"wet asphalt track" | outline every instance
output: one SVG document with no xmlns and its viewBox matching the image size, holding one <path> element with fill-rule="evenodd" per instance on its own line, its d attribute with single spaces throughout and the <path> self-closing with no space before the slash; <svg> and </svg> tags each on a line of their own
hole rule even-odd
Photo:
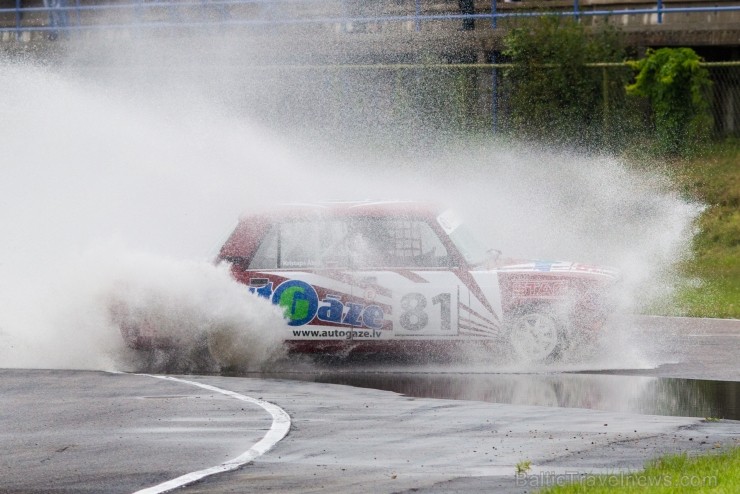
<svg viewBox="0 0 740 494">
<path fill-rule="evenodd" d="M 454 400 L 405 396 L 387 391 L 289 379 L 191 376 L 184 378 L 275 403 L 291 415 L 291 432 L 270 451 L 240 469 L 208 478 L 177 492 L 405 492 L 530 492 L 541 483 L 573 478 L 579 473 L 640 467 L 646 459 L 665 452 L 711 450 L 740 443 L 740 422 L 639 413 L 618 406 L 634 397 L 617 395 L 598 408 L 586 402 L 541 402 L 542 393 L 522 393 L 508 404 L 461 393 Z M 125 493 L 137 491 L 193 471 L 209 468 L 244 454 L 270 430 L 272 418 L 262 407 L 182 382 L 166 381 L 149 376 L 76 371 L 0 370 L 0 493 L 63 492 Z M 645 353 L 657 365 L 640 369 L 578 369 L 578 374 L 550 373 L 550 379 L 596 374 L 605 379 L 638 375 L 642 380 L 660 377 L 740 381 L 740 321 L 705 321 L 649 318 L 640 320 L 646 340 L 654 340 Z M 547 379 L 546 373 L 506 375 L 512 389 L 527 388 L 526 382 Z M 531 460 L 533 467 L 526 479 L 513 476 L 517 461 Z M 601 395 L 622 386 L 600 386 Z M 467 387 L 464 380 L 447 388 Z M 725 398 L 736 405 L 740 396 Z M 304 373 L 309 381 L 321 380 Z"/>
</svg>

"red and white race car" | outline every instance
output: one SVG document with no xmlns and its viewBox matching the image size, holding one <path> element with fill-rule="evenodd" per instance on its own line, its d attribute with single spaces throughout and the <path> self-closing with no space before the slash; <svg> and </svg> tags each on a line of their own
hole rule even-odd
<svg viewBox="0 0 740 494">
<path fill-rule="evenodd" d="M 285 343 L 291 351 L 347 355 L 354 352 L 401 353 L 424 356 L 459 350 L 460 346 L 499 351 L 512 348 L 520 360 L 534 362 L 555 359 L 579 342 L 594 340 L 610 310 L 610 292 L 618 277 L 613 270 L 570 262 L 522 261 L 502 259 L 497 251 L 483 247 L 453 213 L 427 204 L 408 202 L 353 202 L 289 205 L 273 208 L 270 212 L 243 216 L 221 250 L 216 262 L 230 264 L 232 276 L 255 297 L 261 297 L 282 308 L 288 327 L 274 329 L 283 332 Z M 111 304 L 111 313 L 129 347 L 144 350 L 170 349 L 183 341 L 167 319 L 157 318 L 135 307 L 122 302 Z M 193 335 L 196 340 L 208 341 L 208 335 Z"/>
<path fill-rule="evenodd" d="M 217 261 L 231 263 L 233 276 L 258 297 L 262 297 L 281 307 L 290 326 L 285 343 L 296 352 L 429 352 L 462 344 L 511 346 L 522 360 L 541 361 L 556 358 L 576 341 L 593 339 L 608 314 L 609 291 L 618 277 L 613 270 L 570 262 L 520 261 L 502 259 L 497 252 L 482 246 L 451 211 L 442 211 L 431 205 L 408 202 L 355 202 L 289 205 L 264 213 L 244 216 L 221 250 Z"/>
</svg>

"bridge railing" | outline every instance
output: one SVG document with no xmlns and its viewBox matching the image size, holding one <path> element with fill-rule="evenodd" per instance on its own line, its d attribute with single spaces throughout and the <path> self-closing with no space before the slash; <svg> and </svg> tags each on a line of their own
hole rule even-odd
<svg viewBox="0 0 740 494">
<path fill-rule="evenodd" d="M 330 25 L 336 30 L 351 31 L 357 26 L 372 26 L 376 30 L 390 24 L 403 26 L 407 30 L 422 31 L 426 26 L 441 23 L 455 23 L 466 31 L 476 27 L 497 28 L 499 21 L 548 15 L 567 16 L 583 18 L 630 16 L 643 18 L 642 23 L 661 24 L 671 15 L 709 13 L 718 15 L 740 11 L 740 0 L 691 0 L 677 4 L 670 0 L 548 0 L 501 1 L 447 0 L 403 0 L 372 2 L 355 2 L 348 0 L 133 0 L 111 1 L 77 0 L 0 0 L 0 32 L 73 32 L 122 28 L 179 28 L 222 25 L 263 26 L 278 25 Z"/>
</svg>

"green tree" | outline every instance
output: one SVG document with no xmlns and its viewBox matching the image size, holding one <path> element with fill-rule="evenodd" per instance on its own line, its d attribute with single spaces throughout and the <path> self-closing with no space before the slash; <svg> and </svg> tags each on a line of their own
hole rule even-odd
<svg viewBox="0 0 740 494">
<path fill-rule="evenodd" d="M 619 32 L 607 26 L 588 34 L 580 23 L 570 18 L 547 16 L 532 20 L 520 27 L 512 29 L 506 37 L 504 55 L 510 58 L 513 66 L 505 71 L 505 79 L 508 109 L 508 126 L 521 137 L 554 143 L 592 147 L 602 145 L 623 133 L 626 111 L 624 86 L 629 82 L 630 71 L 621 67 L 599 68 L 588 65 L 597 62 L 624 62 L 626 51 Z"/>
<path fill-rule="evenodd" d="M 632 67 L 638 72 L 634 84 L 627 86 L 627 93 L 647 98 L 651 103 L 657 140 L 660 153 L 679 155 L 691 150 L 699 143 L 708 136 L 711 130 L 712 120 L 709 111 L 708 91 L 711 86 L 708 70 L 700 65 L 701 59 L 691 48 L 662 48 L 657 50 L 648 50 L 645 58 L 631 63 Z"/>
</svg>

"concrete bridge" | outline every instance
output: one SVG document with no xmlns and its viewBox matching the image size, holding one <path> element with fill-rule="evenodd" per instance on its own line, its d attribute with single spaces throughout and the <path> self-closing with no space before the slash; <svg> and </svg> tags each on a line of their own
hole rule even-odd
<svg viewBox="0 0 740 494">
<path fill-rule="evenodd" d="M 88 36 L 95 32 L 114 37 L 134 35 L 144 29 L 165 31 L 219 27 L 228 30 L 249 29 L 256 35 L 274 36 L 282 33 L 281 50 L 288 44 L 292 54 L 310 53 L 312 59 L 377 62 L 410 61 L 420 53 L 431 53 L 451 61 L 481 61 L 502 48 L 502 38 L 511 27 L 519 25 L 528 17 L 545 13 L 576 17 L 589 28 L 609 23 L 624 32 L 630 45 L 638 47 L 663 46 L 689 46 L 697 48 L 708 59 L 737 59 L 740 52 L 740 0 L 521 0 L 517 1 L 463 0 L 384 0 L 369 2 L 357 0 L 132 0 L 117 2 L 86 0 L 61 0 L 66 7 L 55 11 L 45 8 L 42 0 L 0 0 L 0 40 L 25 43 L 56 37 L 56 33 L 68 33 L 72 36 Z"/>
<path fill-rule="evenodd" d="M 91 58 L 88 51 L 76 57 L 76 41 L 93 42 L 104 54 L 138 42 L 142 52 L 148 52 L 152 38 L 175 38 L 186 35 L 190 46 L 198 46 L 199 60 L 214 64 L 296 68 L 335 67 L 339 64 L 371 64 L 376 69 L 385 63 L 385 71 L 407 70 L 393 64 L 408 66 L 469 63 L 473 69 L 461 75 L 468 92 L 465 120 L 497 121 L 496 84 L 500 75 L 488 65 L 503 48 L 503 38 L 509 30 L 533 16 L 548 14 L 576 17 L 590 29 L 606 23 L 618 27 L 637 51 L 648 47 L 691 46 L 708 61 L 740 61 L 740 0 L 525 0 L 515 1 L 463 0 L 219 0 L 125 0 L 118 1 L 66 0 L 67 7 L 55 12 L 45 8 L 42 0 L 0 0 L 0 53 L 31 53 L 44 58 L 58 51 L 67 53 L 65 61 L 88 66 L 107 62 Z M 740 132 L 740 67 L 716 64 L 711 75 L 715 83 L 712 104 L 717 134 L 736 135 Z M 191 50 L 172 50 L 165 55 L 169 66 L 188 66 Z M 236 38 L 225 52 L 223 41 L 232 35 Z"/>
</svg>

